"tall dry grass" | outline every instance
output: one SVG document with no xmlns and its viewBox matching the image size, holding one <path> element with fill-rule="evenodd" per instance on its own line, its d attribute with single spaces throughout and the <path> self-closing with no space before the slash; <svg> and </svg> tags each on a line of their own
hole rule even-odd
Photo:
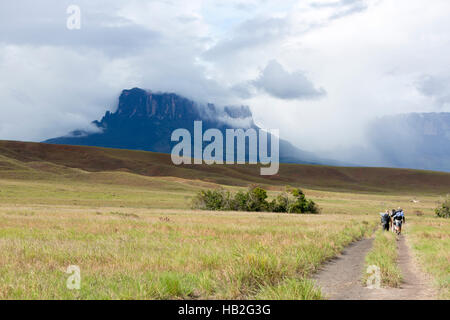
<svg viewBox="0 0 450 320">
<path fill-rule="evenodd" d="M 198 298 L 217 299 L 242 299 L 253 298 L 282 299 L 289 297 L 297 299 L 320 298 L 320 294 L 305 278 L 317 269 L 319 265 L 339 252 L 349 243 L 370 233 L 376 221 L 360 219 L 347 215 L 311 215 L 294 216 L 285 214 L 255 213 L 178 211 L 117 209 L 113 211 L 106 208 L 84 209 L 70 207 L 0 208 L 0 299 L 194 299 Z M 66 285 L 68 265 L 78 265 L 81 271 L 81 290 L 67 290 Z"/>
</svg>

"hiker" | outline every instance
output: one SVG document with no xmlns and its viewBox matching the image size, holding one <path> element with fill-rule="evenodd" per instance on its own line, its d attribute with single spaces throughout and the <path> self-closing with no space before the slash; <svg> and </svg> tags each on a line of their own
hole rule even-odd
<svg viewBox="0 0 450 320">
<path fill-rule="evenodd" d="M 390 217 L 389 210 L 385 210 L 387 211 L 383 213 L 380 213 L 381 218 L 381 222 L 383 230 L 388 231 L 391 223 L 391 219 Z"/>
<path fill-rule="evenodd" d="M 392 219 L 396 229 L 397 234 L 399 235 L 401 232 L 402 228 L 402 224 L 406 221 L 403 210 L 399 207 Z"/>
<path fill-rule="evenodd" d="M 396 209 L 392 209 L 391 213 L 390 214 L 390 219 L 391 229 L 394 234 L 395 230 L 393 223 L 394 223 L 393 218 L 397 212 L 397 210 Z"/>
</svg>

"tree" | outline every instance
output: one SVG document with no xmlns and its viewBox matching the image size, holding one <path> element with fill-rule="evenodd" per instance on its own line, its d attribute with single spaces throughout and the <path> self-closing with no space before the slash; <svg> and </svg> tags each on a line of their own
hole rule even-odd
<svg viewBox="0 0 450 320">
<path fill-rule="evenodd" d="M 296 198 L 294 202 L 290 204 L 287 211 L 290 213 L 319 213 L 319 209 L 315 202 L 311 200 L 307 200 L 303 191 L 297 188 L 294 188 L 290 190 L 291 194 Z"/>
<path fill-rule="evenodd" d="M 266 190 L 256 186 L 253 186 L 249 188 L 248 194 L 247 211 L 267 211 L 269 208 L 269 204 L 266 200 L 268 196 Z"/>
<path fill-rule="evenodd" d="M 192 207 L 197 209 L 210 210 L 224 210 L 228 206 L 227 203 L 229 203 L 230 193 L 222 189 L 217 190 L 203 190 L 199 191 L 192 201 Z"/>
</svg>

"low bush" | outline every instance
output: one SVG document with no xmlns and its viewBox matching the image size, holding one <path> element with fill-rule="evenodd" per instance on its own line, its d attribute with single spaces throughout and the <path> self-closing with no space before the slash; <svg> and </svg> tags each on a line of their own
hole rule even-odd
<svg viewBox="0 0 450 320">
<path fill-rule="evenodd" d="M 438 206 L 435 210 L 436 216 L 443 218 L 450 218 L 450 199 L 448 196 L 447 199 Z"/>
<path fill-rule="evenodd" d="M 202 190 L 196 195 L 192 201 L 192 207 L 195 208 L 205 210 L 220 210 L 224 209 L 228 206 L 230 195 L 230 193 L 222 189 L 217 189 L 215 190 Z"/>
<path fill-rule="evenodd" d="M 192 205 L 193 209 L 212 210 L 223 210 L 242 211 L 259 212 L 263 211 L 274 212 L 297 213 L 319 213 L 320 209 L 314 201 L 306 199 L 305 195 L 300 189 L 296 188 L 288 189 L 271 201 L 267 201 L 268 196 L 267 191 L 260 187 L 256 186 L 251 186 L 247 192 L 240 191 L 233 195 L 228 191 L 222 189 L 212 190 L 202 190 L 193 198 Z"/>
<path fill-rule="evenodd" d="M 319 209 L 317 205 L 316 205 L 314 201 L 306 199 L 305 194 L 299 189 L 295 188 L 291 190 L 291 194 L 295 197 L 295 201 L 291 204 L 289 205 L 288 210 L 289 213 L 319 213 Z"/>
</svg>

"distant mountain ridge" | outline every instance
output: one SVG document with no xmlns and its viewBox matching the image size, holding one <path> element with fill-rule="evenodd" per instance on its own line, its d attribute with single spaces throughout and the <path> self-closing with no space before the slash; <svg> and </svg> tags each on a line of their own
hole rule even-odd
<svg viewBox="0 0 450 320">
<path fill-rule="evenodd" d="M 386 116 L 376 120 L 368 128 L 367 133 L 370 143 L 374 146 L 374 150 L 382 161 L 396 167 L 423 169 L 446 171 L 450 171 L 450 113 L 414 113 Z"/>
<path fill-rule="evenodd" d="M 342 192 L 346 191 L 358 193 L 374 192 L 382 195 L 391 194 L 399 194 L 410 196 L 417 195 L 421 197 L 428 194 L 445 196 L 450 188 L 450 173 L 418 170 L 387 168 L 336 167 L 301 164 L 280 164 L 280 169 L 277 175 L 264 176 L 259 174 L 259 165 L 192 165 L 185 164 L 177 166 L 173 165 L 169 154 L 140 151 L 82 146 L 72 146 L 38 143 L 0 140 L 0 179 L 43 181 L 91 182 L 133 186 L 160 183 L 156 180 L 149 180 L 145 177 L 174 177 L 177 184 L 186 181 L 193 184 L 207 183 L 207 188 L 211 187 L 210 183 L 233 186 L 245 186 L 256 184 L 269 188 L 276 187 L 282 190 L 288 185 L 304 188 Z"/>
<path fill-rule="evenodd" d="M 351 146 L 326 153 L 326 156 L 343 161 L 350 161 L 361 166 L 390 167 L 440 171 L 450 172 L 450 113 L 443 112 L 439 113 L 409 113 L 383 116 L 372 120 L 365 129 L 364 135 L 366 142 L 364 146 Z"/>
<path fill-rule="evenodd" d="M 80 145 L 140 150 L 166 153 L 170 153 L 174 143 L 170 139 L 172 133 L 175 129 L 184 128 L 193 134 L 194 120 L 201 120 L 203 124 L 203 129 L 216 128 L 224 132 L 228 128 L 261 129 L 254 123 L 251 110 L 246 106 L 226 106 L 222 108 L 218 107 L 213 104 L 200 105 L 188 99 L 173 93 L 155 93 L 138 88 L 123 90 L 119 98 L 118 106 L 115 112 L 107 111 L 100 121 L 92 121 L 100 132 L 89 132 L 78 130 L 72 132 L 66 136 L 50 139 L 43 142 L 55 144 Z M 320 159 L 313 154 L 299 149 L 295 147 L 287 141 L 280 139 L 280 162 L 319 164 L 325 163 L 337 165 L 339 163 Z"/>
</svg>

